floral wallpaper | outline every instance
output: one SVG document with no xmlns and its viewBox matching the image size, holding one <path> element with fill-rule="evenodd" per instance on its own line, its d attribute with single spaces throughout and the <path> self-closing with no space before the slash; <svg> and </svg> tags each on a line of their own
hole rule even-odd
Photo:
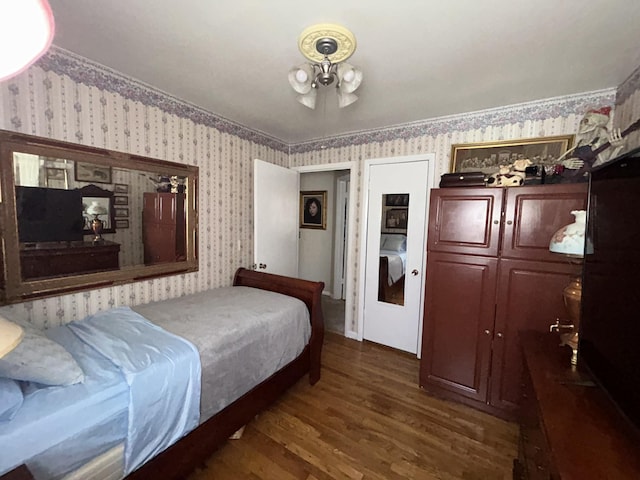
<svg viewBox="0 0 640 480">
<path fill-rule="evenodd" d="M 637 72 L 621 87 L 616 103 L 616 88 L 433 119 L 295 145 L 289 145 L 175 98 L 93 62 L 55 47 L 24 74 L 0 83 L 0 128 L 200 166 L 200 268 L 198 272 L 29 302 L 1 308 L 4 314 L 22 317 L 40 326 L 58 325 L 113 306 L 145 303 L 230 284 L 235 268 L 252 265 L 252 159 L 257 158 L 284 166 L 307 166 L 353 161 L 357 166 L 352 172 L 352 188 L 357 189 L 355 247 L 348 253 L 355 274 L 347 280 L 353 306 L 353 325 L 347 327 L 347 334 L 357 336 L 358 266 L 363 197 L 362 168 L 365 160 L 433 152 L 436 156 L 436 175 L 431 186 L 437 186 L 440 174 L 448 172 L 451 144 L 504 140 L 576 133 L 581 116 L 590 108 L 617 104 L 625 119 L 639 118 L 638 84 L 640 76 Z M 616 115 L 616 125 L 623 121 Z"/>
<path fill-rule="evenodd" d="M 54 48 L 38 63 L 20 75 L 0 83 L 0 129 L 9 130 L 199 166 L 200 171 L 199 198 L 199 272 L 143 281 L 131 284 L 30 301 L 0 308 L 3 314 L 28 320 L 39 326 L 48 327 L 83 318 L 88 314 L 116 306 L 137 304 L 174 297 L 230 284 L 236 268 L 251 266 L 253 259 L 252 161 L 256 157 L 285 167 L 288 163 L 288 148 L 280 142 L 179 101 L 118 73 Z M 130 229 L 121 233 L 123 242 L 133 242 Z M 114 183 L 127 183 L 115 171 Z M 101 185 L 112 190 L 113 185 Z"/>
</svg>

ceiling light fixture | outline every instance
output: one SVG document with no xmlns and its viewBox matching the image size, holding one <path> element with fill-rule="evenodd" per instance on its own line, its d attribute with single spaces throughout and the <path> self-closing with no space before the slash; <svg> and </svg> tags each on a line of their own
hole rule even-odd
<svg viewBox="0 0 640 480">
<path fill-rule="evenodd" d="M 46 0 L 22 0 L 11 2 L 3 2 L 0 6 L 0 81 L 7 79 L 23 71 L 33 63 L 49 49 L 54 35 L 54 21 L 50 6 Z"/>
<path fill-rule="evenodd" d="M 356 48 L 356 41 L 354 35 L 344 27 L 332 24 L 322 24 L 312 26 L 304 30 L 297 41 L 300 52 L 313 63 L 302 64 L 291 69 L 288 76 L 289 81 L 293 89 L 298 93 L 297 100 L 308 108 L 315 109 L 318 85 L 327 86 L 336 83 L 339 109 L 345 107 L 355 102 L 359 98 L 353 93 L 360 85 L 364 76 L 361 71 L 345 61 L 353 54 Z"/>
</svg>

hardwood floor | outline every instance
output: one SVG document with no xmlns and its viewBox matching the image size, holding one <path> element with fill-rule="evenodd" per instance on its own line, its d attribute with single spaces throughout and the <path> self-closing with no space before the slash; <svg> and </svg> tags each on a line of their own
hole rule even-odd
<svg viewBox="0 0 640 480">
<path fill-rule="evenodd" d="M 517 456 L 517 426 L 464 406 L 431 397 L 418 387 L 418 361 L 412 356 L 370 343 L 361 343 L 327 332 L 323 353 L 322 379 L 314 386 L 309 385 L 306 377 L 289 390 L 282 398 L 247 425 L 241 439 L 230 441 L 208 459 L 206 466 L 191 474 L 188 480 L 260 480 L 393 479 L 451 479 L 478 480 L 511 479 L 512 459 Z"/>
</svg>

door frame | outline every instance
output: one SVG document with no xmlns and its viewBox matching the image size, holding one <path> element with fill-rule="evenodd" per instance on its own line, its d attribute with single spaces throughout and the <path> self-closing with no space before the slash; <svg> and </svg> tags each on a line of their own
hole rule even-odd
<svg viewBox="0 0 640 480">
<path fill-rule="evenodd" d="M 368 213 L 369 207 L 369 185 L 372 165 L 402 163 L 421 161 L 426 161 L 427 165 L 429 181 L 427 185 L 426 211 L 425 222 L 425 232 L 427 225 L 429 208 L 430 190 L 436 185 L 435 176 L 435 165 L 436 161 L 435 152 L 415 155 L 377 158 L 365 160 L 363 165 L 361 209 L 361 216 L 359 254 L 359 267 L 358 276 L 359 280 L 357 314 L 358 330 L 356 340 L 364 341 L 364 320 L 366 269 Z M 421 281 L 420 315 L 418 328 L 417 357 L 421 358 L 421 340 L 423 327 L 424 305 L 425 298 L 424 294 L 426 273 L 427 252 L 426 254 L 427 237 L 425 233 L 423 248 L 423 259 Z M 376 252 L 377 257 L 380 252 Z"/>
<path fill-rule="evenodd" d="M 345 204 L 349 207 L 348 195 L 351 190 L 351 174 L 345 174 L 337 178 L 335 214 L 334 256 L 333 269 L 333 281 L 332 298 L 337 299 L 346 298 L 346 269 L 347 265 L 346 258 L 347 251 L 344 240 L 345 238 L 348 240 L 349 231 L 348 226 L 344 219 L 343 213 Z"/>
<path fill-rule="evenodd" d="M 354 274 L 354 268 L 350 259 L 350 254 L 355 246 L 354 232 L 356 231 L 355 222 L 356 215 L 355 208 L 357 204 L 356 191 L 358 189 L 353 188 L 353 174 L 357 166 L 356 162 L 352 161 L 348 162 L 344 162 L 315 165 L 291 167 L 291 169 L 296 171 L 300 174 L 305 173 L 322 172 L 342 170 L 349 170 L 351 185 L 349 191 L 348 225 L 347 230 L 348 232 L 346 254 L 346 270 L 345 279 L 353 278 Z M 357 339 L 357 333 L 350 328 L 353 320 L 354 300 L 354 286 L 347 280 L 345 284 L 345 337 L 355 339 Z"/>
</svg>

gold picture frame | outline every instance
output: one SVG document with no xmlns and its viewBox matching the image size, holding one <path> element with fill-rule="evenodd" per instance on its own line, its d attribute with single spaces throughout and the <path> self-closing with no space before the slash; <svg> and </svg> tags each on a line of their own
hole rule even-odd
<svg viewBox="0 0 640 480">
<path fill-rule="evenodd" d="M 300 228 L 320 229 L 325 230 L 326 228 L 326 211 L 327 191 L 300 191 Z"/>
<path fill-rule="evenodd" d="M 574 140 L 574 135 L 555 136 L 505 141 L 462 144 L 453 144 L 451 151 L 450 172 L 454 173 L 478 171 L 488 174 L 496 173 L 501 165 L 508 165 L 519 159 L 530 159 L 533 166 L 545 167 L 555 165 L 558 158 L 573 146 Z"/>
</svg>

